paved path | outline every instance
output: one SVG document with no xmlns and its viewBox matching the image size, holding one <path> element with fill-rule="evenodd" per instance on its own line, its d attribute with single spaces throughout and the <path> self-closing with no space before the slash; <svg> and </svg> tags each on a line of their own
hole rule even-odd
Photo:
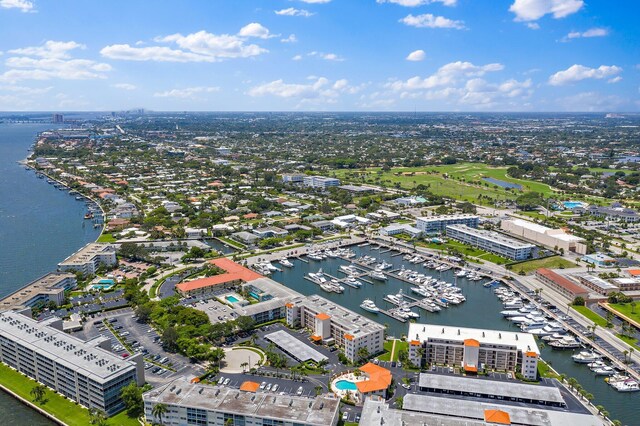
<svg viewBox="0 0 640 426">
<path fill-rule="evenodd" d="M 394 339 L 393 342 L 392 348 L 390 356 L 390 361 L 393 361 L 394 359 L 395 350 L 397 341 L 397 339 Z"/>
</svg>

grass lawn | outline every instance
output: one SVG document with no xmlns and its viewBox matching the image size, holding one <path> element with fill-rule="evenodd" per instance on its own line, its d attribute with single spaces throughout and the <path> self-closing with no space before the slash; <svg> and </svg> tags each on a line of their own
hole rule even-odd
<svg viewBox="0 0 640 426">
<path fill-rule="evenodd" d="M 572 306 L 572 308 L 599 326 L 606 329 L 607 323 L 606 319 L 600 316 L 585 306 Z"/>
<path fill-rule="evenodd" d="M 639 323 L 640 323 L 640 306 L 633 307 L 629 304 L 608 304 L 608 306 L 619 312 L 629 318 Z"/>
<path fill-rule="evenodd" d="M 396 341 L 395 350 L 393 354 L 393 359 L 392 357 L 391 361 L 398 361 L 400 351 L 408 351 L 409 343 L 405 341 L 398 340 Z"/>
<path fill-rule="evenodd" d="M 412 168 L 394 168 L 387 172 L 382 172 L 380 168 L 371 168 L 364 170 L 351 170 L 339 169 L 332 172 L 339 178 L 357 184 L 368 183 L 392 187 L 396 184 L 405 189 L 411 189 L 420 184 L 429 186 L 429 190 L 435 194 L 477 203 L 485 201 L 478 199 L 478 195 L 482 194 L 495 199 L 515 199 L 520 194 L 520 190 L 507 190 L 491 183 L 484 181 L 483 178 L 491 178 L 521 185 L 523 191 L 534 191 L 542 193 L 547 197 L 554 193 L 551 187 L 542 183 L 526 180 L 511 178 L 507 176 L 507 167 L 492 167 L 484 164 L 474 163 L 461 163 L 452 165 L 432 166 Z"/>
<path fill-rule="evenodd" d="M 616 335 L 618 338 L 634 348 L 636 350 L 640 350 L 640 346 L 638 344 L 638 340 L 635 338 L 624 335 L 617 333 Z"/>
<path fill-rule="evenodd" d="M 383 343 L 383 347 L 385 352 L 377 357 L 380 361 L 391 361 L 390 356 L 391 358 L 391 352 L 393 347 L 394 341 L 395 340 L 388 340 L 390 341 L 386 341 Z"/>
<path fill-rule="evenodd" d="M 108 243 L 112 243 L 117 241 L 115 237 L 112 234 L 108 233 L 105 233 L 101 234 L 97 241 L 98 242 Z"/>
<path fill-rule="evenodd" d="M 578 266 L 574 263 L 564 259 L 559 256 L 553 256 L 546 258 L 537 260 L 533 260 L 516 264 L 511 267 L 511 270 L 518 273 L 522 270 L 527 274 L 536 270 L 540 268 L 560 269 L 572 268 Z"/>
<path fill-rule="evenodd" d="M 546 216 L 536 211 L 517 211 L 516 214 L 530 217 L 536 219 L 542 220 L 546 219 Z"/>
<path fill-rule="evenodd" d="M 417 245 L 445 252 L 449 248 L 457 251 L 467 256 L 474 257 L 497 264 L 504 264 L 510 261 L 505 258 L 468 245 L 452 240 L 450 240 L 445 243 L 430 243 L 418 242 Z"/>
<path fill-rule="evenodd" d="M 89 411 L 73 402 L 47 388 L 45 395 L 45 404 L 39 404 L 40 408 L 50 413 L 70 426 L 85 426 L 89 424 Z M 0 364 L 0 383 L 28 401 L 33 401 L 30 392 L 37 382 L 13 370 L 4 364 Z M 130 418 L 123 412 L 109 419 L 108 424 L 112 426 L 132 426 L 139 425 L 136 419 Z"/>
<path fill-rule="evenodd" d="M 233 247 L 237 248 L 238 249 L 242 249 L 246 248 L 246 246 L 236 241 L 229 238 L 220 236 L 218 239 L 228 244 Z"/>
<path fill-rule="evenodd" d="M 541 360 L 540 359 L 537 365 L 538 375 L 542 378 L 558 378 L 559 376 L 553 372 L 550 367 L 547 363 Z"/>
</svg>

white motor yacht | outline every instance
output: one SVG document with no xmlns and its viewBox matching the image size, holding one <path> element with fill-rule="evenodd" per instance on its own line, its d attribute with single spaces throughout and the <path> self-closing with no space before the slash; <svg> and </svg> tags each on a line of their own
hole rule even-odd
<svg viewBox="0 0 640 426">
<path fill-rule="evenodd" d="M 627 379 L 629 380 L 617 381 L 610 384 L 616 391 L 621 392 L 633 392 L 640 391 L 640 387 L 637 381 L 631 379 Z"/>
<path fill-rule="evenodd" d="M 581 351 L 580 353 L 571 355 L 574 362 L 584 364 L 588 364 L 602 359 L 602 356 L 592 351 Z"/>
<path fill-rule="evenodd" d="M 402 292 L 400 292 L 394 295 L 386 295 L 385 299 L 394 304 L 399 305 L 403 302 L 403 296 Z"/>
<path fill-rule="evenodd" d="M 358 280 L 354 277 L 352 276 L 348 276 L 344 281 L 346 284 L 352 287 L 358 288 L 362 287 L 362 282 Z"/>
<path fill-rule="evenodd" d="M 281 258 L 279 261 L 279 262 L 282 266 L 290 268 L 294 266 L 294 265 L 291 261 L 286 258 Z"/>
<path fill-rule="evenodd" d="M 549 345 L 554 349 L 574 349 L 580 347 L 580 343 L 572 336 L 566 336 L 561 339 L 557 341 L 550 342 Z"/>
<path fill-rule="evenodd" d="M 376 270 L 370 272 L 369 275 L 372 278 L 381 281 L 386 281 L 387 278 L 385 274 L 380 270 L 376 269 Z"/>
<path fill-rule="evenodd" d="M 597 369 L 593 370 L 596 375 L 603 376 L 611 376 L 615 374 L 616 374 L 616 372 L 612 367 L 608 366 L 604 366 Z"/>
<path fill-rule="evenodd" d="M 380 310 L 371 299 L 365 299 L 360 305 L 361 308 L 369 312 L 376 313 L 378 313 Z"/>
</svg>

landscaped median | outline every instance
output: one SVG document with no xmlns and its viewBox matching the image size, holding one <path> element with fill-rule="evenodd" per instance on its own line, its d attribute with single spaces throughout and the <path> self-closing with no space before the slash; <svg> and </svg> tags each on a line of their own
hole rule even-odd
<svg viewBox="0 0 640 426">
<path fill-rule="evenodd" d="M 601 327 L 606 328 L 607 324 L 606 319 L 602 317 L 585 306 L 572 306 L 572 308 L 590 320 L 596 324 Z"/>
<path fill-rule="evenodd" d="M 47 388 L 43 399 L 46 403 L 38 404 L 32 402 L 33 398 L 30 394 L 31 390 L 39 383 L 12 369 L 5 365 L 0 363 L 0 384 L 7 389 L 23 399 L 23 400 L 48 413 L 60 421 L 70 426 L 85 426 L 90 424 L 89 410 Z M 128 417 L 124 412 L 108 419 L 108 425 L 117 426 L 139 426 L 137 419 Z"/>
</svg>

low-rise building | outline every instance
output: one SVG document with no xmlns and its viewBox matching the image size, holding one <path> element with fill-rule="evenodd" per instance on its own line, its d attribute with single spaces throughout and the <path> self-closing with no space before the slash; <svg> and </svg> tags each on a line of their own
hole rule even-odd
<svg viewBox="0 0 640 426">
<path fill-rule="evenodd" d="M 310 223 L 312 224 L 310 225 L 320 230 L 323 232 L 329 231 L 334 229 L 335 228 L 335 224 L 331 221 L 327 220 L 321 220 Z"/>
<path fill-rule="evenodd" d="M 459 215 L 442 215 L 427 217 L 418 217 L 416 220 L 416 227 L 426 234 L 435 234 L 444 232 L 447 226 L 459 224 L 466 225 L 472 228 L 477 228 L 479 224 L 479 216 L 468 214 L 461 214 Z"/>
<path fill-rule="evenodd" d="M 358 391 L 359 401 L 364 401 L 366 397 L 369 397 L 375 395 L 383 398 L 387 398 L 387 391 L 391 385 L 392 381 L 392 373 L 387 369 L 373 363 L 368 363 L 358 368 L 364 377 L 364 380 L 359 380 L 355 383 Z"/>
<path fill-rule="evenodd" d="M 109 244 L 95 243 L 90 243 L 85 246 L 58 264 L 58 269 L 63 272 L 71 271 L 80 272 L 86 275 L 92 275 L 96 273 L 97 269 L 101 266 L 105 266 L 109 267 L 117 264 L 116 250 L 114 246 Z"/>
<path fill-rule="evenodd" d="M 557 250 L 561 249 L 565 252 L 574 252 L 580 254 L 586 254 L 587 250 L 585 239 L 567 233 L 561 229 L 554 229 L 521 219 L 501 220 L 501 229 L 526 240 Z"/>
<path fill-rule="evenodd" d="M 361 348 L 365 348 L 369 356 L 383 351 L 384 335 L 384 326 L 322 297 L 317 295 L 303 297 L 299 297 L 289 301 L 286 305 L 286 320 L 288 325 L 296 327 L 298 326 L 312 330 L 312 340 L 329 344 L 334 343 L 343 348 L 345 356 L 351 361 L 356 361 L 361 357 L 358 353 Z"/>
<path fill-rule="evenodd" d="M 489 231 L 472 228 L 466 225 L 448 225 L 446 228 L 446 235 L 448 237 L 498 255 L 514 260 L 525 260 L 531 258 L 536 249 L 535 245 L 517 240 L 496 232 Z"/>
<path fill-rule="evenodd" d="M 636 278 L 616 278 L 612 279 L 612 283 L 618 287 L 622 292 L 629 291 L 635 291 L 640 290 L 640 279 Z"/>
<path fill-rule="evenodd" d="M 467 373 L 475 373 L 484 369 L 517 372 L 527 379 L 533 380 L 537 379 L 537 364 L 540 353 L 534 338 L 531 334 L 514 332 L 466 328 L 429 324 L 411 323 L 409 327 L 408 336 L 409 344 L 409 359 L 414 365 L 435 364 L 461 367 Z"/>
<path fill-rule="evenodd" d="M 56 317 L 40 322 L 15 311 L 0 312 L 0 361 L 56 391 L 66 397 L 86 407 L 101 410 L 110 415 L 124 409 L 124 404 L 121 398 L 121 389 L 132 381 L 141 387 L 145 382 L 143 354 L 138 354 L 124 359 L 110 351 L 111 344 L 109 339 L 100 336 L 92 340 L 86 341 L 62 332 L 64 322 Z"/>
<path fill-rule="evenodd" d="M 232 425 L 309 426 L 333 426 L 338 423 L 340 401 L 336 398 L 324 395 L 313 397 L 282 395 L 260 391 L 257 385 L 250 382 L 239 389 L 190 383 L 186 379 L 181 378 L 143 394 L 144 410 L 147 421 L 154 422 L 161 420 L 153 416 L 153 408 L 158 404 L 164 404 L 167 409 L 162 418 L 162 423 L 167 426 L 199 425 L 220 426 Z"/>
<path fill-rule="evenodd" d="M 336 178 L 327 177 L 323 176 L 303 176 L 303 182 L 304 186 L 305 186 L 322 190 L 326 190 L 331 187 L 336 187 L 341 184 L 340 180 Z"/>
<path fill-rule="evenodd" d="M 253 229 L 253 233 L 262 239 L 264 238 L 279 237 L 283 237 L 288 235 L 288 231 L 284 229 L 277 227 L 266 227 L 262 228 Z"/>
<path fill-rule="evenodd" d="M 303 183 L 305 176 L 304 174 L 284 174 L 282 177 L 282 182 L 285 183 Z"/>
<path fill-rule="evenodd" d="M 263 276 L 226 258 L 220 258 L 209 261 L 211 264 L 225 271 L 224 273 L 181 283 L 175 286 L 176 291 L 183 296 L 188 297 L 194 296 L 198 297 L 208 295 L 222 288 L 236 286 L 262 277 Z"/>
<path fill-rule="evenodd" d="M 608 268 L 615 267 L 618 263 L 616 259 L 603 253 L 592 253 L 584 256 L 582 258 L 583 261 L 602 268 Z"/>
<path fill-rule="evenodd" d="M 581 285 L 596 292 L 600 294 L 607 295 L 613 292 L 619 292 L 620 288 L 599 277 L 588 274 L 582 274 L 580 275 L 576 275 Z"/>
<path fill-rule="evenodd" d="M 591 215 L 599 217 L 604 217 L 608 219 L 628 223 L 632 223 L 640 221 L 640 216 L 637 211 L 629 208 L 625 208 L 619 204 L 615 203 L 608 207 L 604 207 L 595 205 L 588 206 L 585 211 Z"/>
<path fill-rule="evenodd" d="M 547 268 L 539 268 L 535 274 L 538 279 L 559 293 L 572 300 L 577 297 L 581 297 L 587 300 L 589 296 L 589 291 L 576 283 L 561 275 Z"/>
<path fill-rule="evenodd" d="M 345 215 L 336 217 L 331 221 L 335 227 L 344 228 L 348 228 L 360 225 L 367 225 L 371 223 L 371 220 L 369 219 L 354 215 L 355 214 Z"/>
<path fill-rule="evenodd" d="M 69 273 L 63 273 L 53 272 L 45 275 L 28 284 L 24 287 L 10 294 L 0 301 L 0 311 L 9 309 L 14 310 L 18 310 L 29 307 L 29 308 L 52 302 L 58 305 L 63 304 L 65 297 L 65 291 L 75 288 L 77 284 L 76 275 Z"/>
<path fill-rule="evenodd" d="M 413 238 L 417 238 L 422 235 L 422 231 L 419 229 L 408 224 L 400 224 L 394 223 L 380 229 L 379 234 L 389 236 L 400 234 L 407 234 Z"/>
</svg>

